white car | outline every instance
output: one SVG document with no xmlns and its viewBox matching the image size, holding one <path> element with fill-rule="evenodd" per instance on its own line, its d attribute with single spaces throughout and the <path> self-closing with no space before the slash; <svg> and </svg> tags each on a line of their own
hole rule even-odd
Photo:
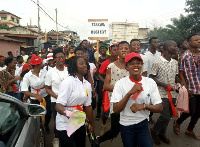
<svg viewBox="0 0 200 147">
<path fill-rule="evenodd" d="M 44 147 L 45 145 L 45 138 L 43 126 L 40 117 L 46 114 L 46 110 L 43 106 L 35 104 L 30 104 L 24 103 L 15 98 L 10 96 L 6 94 L 0 93 L 0 147 Z"/>
</svg>

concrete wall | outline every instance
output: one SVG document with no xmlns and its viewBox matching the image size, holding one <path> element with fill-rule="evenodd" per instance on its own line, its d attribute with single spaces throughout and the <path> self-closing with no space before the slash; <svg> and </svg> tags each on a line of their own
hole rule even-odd
<svg viewBox="0 0 200 147">
<path fill-rule="evenodd" d="M 7 52 L 10 51 L 11 51 L 16 58 L 18 52 L 18 56 L 20 53 L 20 43 L 11 41 L 0 40 L 0 55 L 2 55 L 6 57 L 8 57 Z"/>
</svg>

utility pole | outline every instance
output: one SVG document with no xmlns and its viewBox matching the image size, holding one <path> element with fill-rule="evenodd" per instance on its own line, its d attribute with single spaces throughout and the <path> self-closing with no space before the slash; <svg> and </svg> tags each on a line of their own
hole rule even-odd
<svg viewBox="0 0 200 147">
<path fill-rule="evenodd" d="M 55 9 L 56 13 L 56 25 L 57 37 L 57 46 L 58 44 L 58 29 L 57 16 L 57 8 Z"/>
<path fill-rule="evenodd" d="M 38 33 L 40 33 L 40 22 L 39 9 L 39 0 L 37 0 L 38 10 Z"/>
<path fill-rule="evenodd" d="M 40 31 L 40 18 L 39 11 L 40 11 L 39 8 L 40 10 L 39 5 L 39 0 L 37 0 L 38 12 L 38 35 L 39 35 Z M 39 51 L 39 47 L 40 41 L 39 36 L 37 38 L 37 46 L 38 46 L 37 50 Z"/>
</svg>

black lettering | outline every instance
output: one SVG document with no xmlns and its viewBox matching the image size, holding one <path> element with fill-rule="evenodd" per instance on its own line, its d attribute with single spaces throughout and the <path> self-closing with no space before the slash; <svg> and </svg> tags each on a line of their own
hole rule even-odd
<svg viewBox="0 0 200 147">
<path fill-rule="evenodd" d="M 106 30 L 91 30 L 91 34 L 106 34 Z"/>
</svg>

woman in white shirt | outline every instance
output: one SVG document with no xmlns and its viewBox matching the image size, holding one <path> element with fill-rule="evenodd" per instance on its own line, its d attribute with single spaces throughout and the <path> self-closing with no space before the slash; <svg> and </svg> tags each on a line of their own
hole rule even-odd
<svg viewBox="0 0 200 147">
<path fill-rule="evenodd" d="M 30 62 L 33 68 L 34 69 L 30 70 L 27 74 L 26 73 L 21 84 L 21 90 L 26 96 L 30 97 L 30 99 L 31 103 L 38 104 L 43 101 L 43 98 L 45 98 L 46 104 L 46 108 L 47 112 L 45 116 L 45 122 L 44 126 L 47 133 L 49 134 L 50 132 L 49 126 L 48 126 L 50 121 L 52 112 L 51 111 L 51 104 L 50 97 L 47 93 L 45 89 L 45 82 L 46 70 L 42 69 L 43 67 L 42 59 L 37 56 L 32 56 Z M 30 87 L 30 92 L 29 90 Z"/>
<path fill-rule="evenodd" d="M 132 52 L 125 57 L 126 68 L 129 72 L 130 75 L 118 81 L 115 85 L 110 101 L 114 103 L 113 108 L 114 113 L 120 113 L 120 130 L 123 143 L 124 147 L 137 147 L 135 146 L 142 147 L 142 146 L 149 147 L 153 147 L 153 143 L 149 131 L 148 126 L 148 122 L 147 120 L 149 116 L 149 111 L 153 112 L 157 112 L 157 113 L 162 111 L 162 102 L 156 83 L 152 79 L 145 77 L 141 76 L 141 72 L 143 63 L 143 61 L 140 55 L 136 53 Z"/>
<path fill-rule="evenodd" d="M 82 107 L 84 104 L 84 112 L 85 112 L 90 123 L 90 133 L 94 133 L 94 128 L 93 113 L 91 103 L 91 91 L 92 91 L 90 83 L 86 80 L 85 81 L 84 76 L 87 72 L 87 67 L 84 58 L 79 56 L 75 56 L 70 58 L 68 64 L 68 72 L 70 76 L 63 81 L 60 85 L 59 90 L 59 92 L 56 103 L 57 116 L 56 117 L 56 127 L 58 134 L 61 147 L 85 147 L 85 143 L 86 135 L 85 125 L 84 125 L 78 129 L 69 137 L 67 133 L 66 129 L 69 124 L 69 118 L 64 111 L 67 110 L 72 111 L 76 110 L 83 111 Z"/>
</svg>

